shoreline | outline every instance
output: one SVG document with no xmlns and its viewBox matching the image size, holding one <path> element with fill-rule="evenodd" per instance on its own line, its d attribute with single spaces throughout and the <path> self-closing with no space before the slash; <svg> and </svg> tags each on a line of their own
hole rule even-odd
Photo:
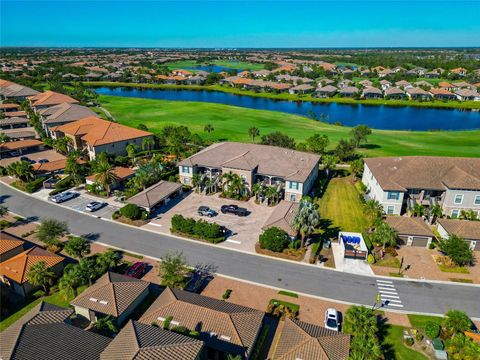
<svg viewBox="0 0 480 360">
<path fill-rule="evenodd" d="M 111 88 L 122 87 L 143 89 L 174 90 L 215 91 L 237 95 L 263 98 L 280 101 L 307 102 L 327 104 L 359 105 L 372 106 L 407 107 L 424 108 L 450 110 L 480 111 L 480 101 L 450 101 L 446 102 L 437 100 L 424 102 L 420 102 L 412 100 L 376 100 L 370 99 L 358 100 L 350 98 L 319 98 L 308 95 L 293 95 L 284 93 L 278 94 L 263 92 L 258 93 L 248 90 L 243 90 L 232 87 L 219 85 L 174 85 L 160 84 L 138 83 L 99 81 L 83 81 L 83 85 L 95 88 L 100 87 L 109 87 Z"/>
</svg>

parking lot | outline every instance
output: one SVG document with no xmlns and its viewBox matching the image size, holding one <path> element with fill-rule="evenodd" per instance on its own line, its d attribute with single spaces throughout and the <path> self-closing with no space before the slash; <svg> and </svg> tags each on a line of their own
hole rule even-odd
<svg viewBox="0 0 480 360">
<path fill-rule="evenodd" d="M 165 233 L 169 233 L 172 215 L 178 214 L 196 219 L 202 218 L 210 222 L 214 222 L 227 228 L 231 233 L 227 240 L 220 245 L 247 251 L 254 251 L 254 247 L 262 231 L 262 227 L 274 209 L 274 207 L 269 207 L 255 204 L 253 198 L 246 202 L 220 198 L 218 194 L 207 196 L 193 192 L 173 200 L 162 208 L 157 211 L 157 215 L 149 224 L 145 225 L 148 229 Z M 221 205 L 234 204 L 247 209 L 250 213 L 247 217 L 241 217 L 231 214 L 222 214 L 220 211 Z M 216 211 L 218 215 L 212 218 L 199 216 L 197 212 L 198 206 L 207 206 Z"/>
<path fill-rule="evenodd" d="M 30 152 L 26 152 L 24 151 L 22 155 L 17 156 L 13 157 L 8 157 L 0 159 L 0 166 L 5 167 L 12 163 L 19 161 L 21 156 L 26 156 L 30 159 L 36 162 L 41 159 L 46 159 L 50 161 L 65 159 L 64 155 L 60 154 L 53 150 L 42 150 L 44 151 Z"/>
</svg>

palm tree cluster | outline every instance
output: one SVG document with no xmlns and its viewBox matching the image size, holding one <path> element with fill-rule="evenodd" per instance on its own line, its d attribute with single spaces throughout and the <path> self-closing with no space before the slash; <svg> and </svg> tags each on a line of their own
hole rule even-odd
<svg viewBox="0 0 480 360">
<path fill-rule="evenodd" d="M 8 175 L 17 177 L 20 180 L 24 182 L 28 182 L 34 179 L 35 178 L 34 174 L 34 170 L 33 167 L 30 162 L 24 161 L 17 161 L 8 165 L 7 170 Z"/>
<path fill-rule="evenodd" d="M 319 226 L 321 221 L 320 218 L 320 214 L 318 210 L 318 204 L 314 203 L 309 197 L 306 197 L 301 200 L 298 211 L 293 221 L 292 227 L 300 234 L 301 238 L 301 247 L 303 248 L 305 245 L 305 241 L 308 237 L 312 235 Z"/>
<path fill-rule="evenodd" d="M 219 188 L 221 188 L 221 177 L 217 174 L 208 175 L 208 173 L 194 174 L 192 179 L 192 183 L 196 191 L 201 193 L 205 191 L 206 194 L 214 193 L 218 191 Z"/>
<path fill-rule="evenodd" d="M 222 179 L 223 181 L 222 185 L 223 189 L 223 195 L 228 198 L 241 199 L 248 196 L 248 190 L 246 186 L 245 181 L 237 174 L 230 172 L 222 175 Z"/>
<path fill-rule="evenodd" d="M 279 201 L 282 195 L 282 190 L 280 185 L 276 186 L 268 186 L 262 182 L 256 182 L 252 188 L 252 192 L 255 196 L 258 202 L 262 202 L 266 200 L 268 205 L 276 205 Z"/>
</svg>

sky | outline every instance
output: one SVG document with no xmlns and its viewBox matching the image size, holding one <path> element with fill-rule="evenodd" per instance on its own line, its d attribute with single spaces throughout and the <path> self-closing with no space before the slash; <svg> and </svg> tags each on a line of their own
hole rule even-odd
<svg viewBox="0 0 480 360">
<path fill-rule="evenodd" d="M 91 47 L 157 47 L 198 48 L 283 48 L 351 47 L 480 47 L 480 1 L 412 0 L 383 1 L 379 0 L 291 1 L 286 0 L 268 1 L 264 0 L 250 1 L 153 1 L 131 0 L 76 1 L 72 0 L 44 1 L 0 0 L 0 46 Z"/>
</svg>

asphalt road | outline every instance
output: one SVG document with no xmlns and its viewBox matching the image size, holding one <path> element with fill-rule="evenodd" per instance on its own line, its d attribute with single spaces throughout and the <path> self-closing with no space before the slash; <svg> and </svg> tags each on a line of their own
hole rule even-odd
<svg viewBox="0 0 480 360">
<path fill-rule="evenodd" d="M 80 235 L 85 235 L 92 239 L 120 248 L 158 258 L 168 252 L 175 251 L 182 251 L 190 264 L 203 263 L 214 263 L 217 267 L 218 273 L 240 279 L 346 302 L 368 305 L 374 302 L 381 283 L 374 277 L 350 274 L 297 264 L 216 247 L 141 230 L 99 219 L 34 198 L 10 188 L 0 183 L 0 202 L 7 206 L 10 210 L 23 216 L 38 220 L 42 218 L 55 218 L 67 222 L 71 232 Z M 396 291 L 392 299 L 400 305 L 389 309 L 417 312 L 443 314 L 451 308 L 466 311 L 471 317 L 480 318 L 480 286 L 471 286 L 460 284 L 445 284 L 399 280 L 391 279 L 384 279 L 384 285 L 394 287 Z"/>
</svg>

